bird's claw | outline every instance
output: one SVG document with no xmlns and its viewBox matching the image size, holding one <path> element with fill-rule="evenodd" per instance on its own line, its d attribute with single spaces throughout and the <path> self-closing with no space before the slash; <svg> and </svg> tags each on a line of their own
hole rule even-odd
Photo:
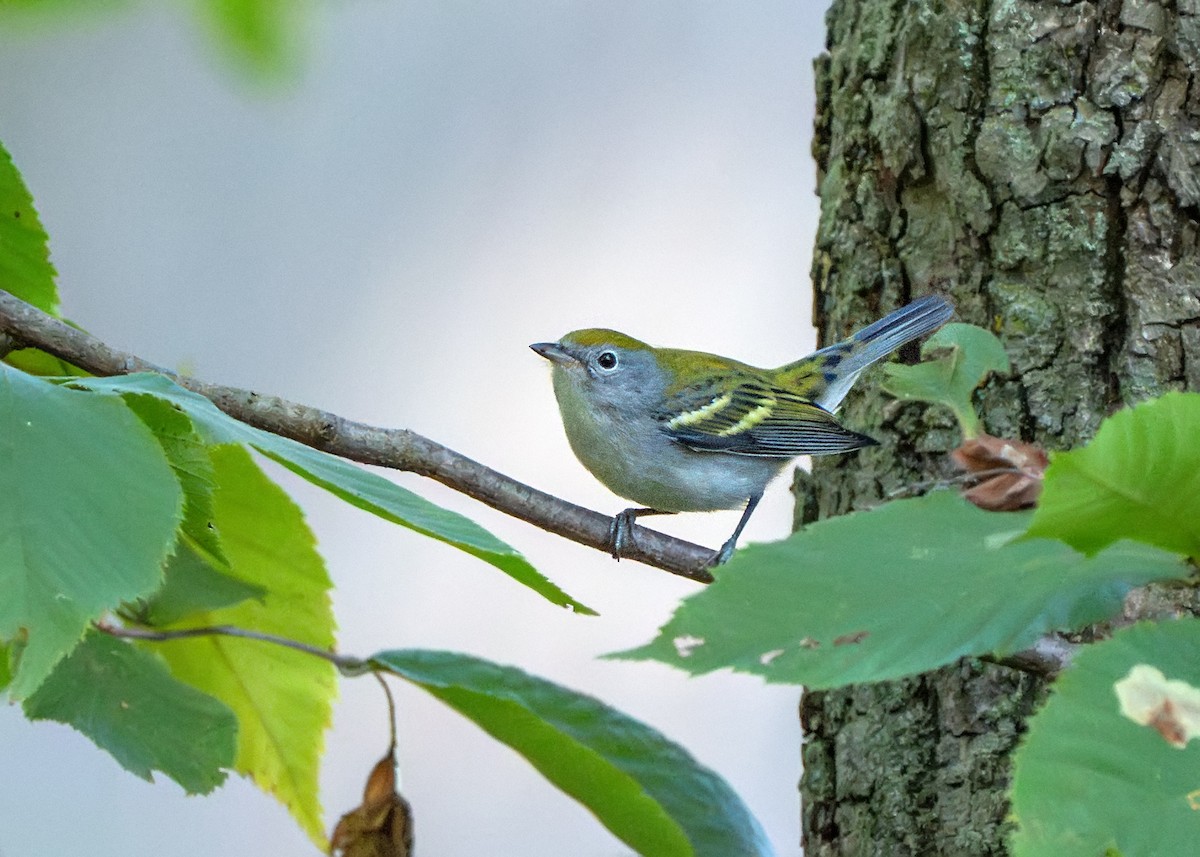
<svg viewBox="0 0 1200 857">
<path fill-rule="evenodd" d="M 736 546 L 736 539 L 730 539 L 724 543 L 720 549 L 714 553 L 712 558 L 709 563 L 710 567 L 724 564 L 731 558 Z"/>
<path fill-rule="evenodd" d="M 627 509 L 613 517 L 609 530 L 609 546 L 611 555 L 614 559 L 619 561 L 626 546 L 634 544 L 633 528 L 636 518 L 637 509 Z"/>
</svg>

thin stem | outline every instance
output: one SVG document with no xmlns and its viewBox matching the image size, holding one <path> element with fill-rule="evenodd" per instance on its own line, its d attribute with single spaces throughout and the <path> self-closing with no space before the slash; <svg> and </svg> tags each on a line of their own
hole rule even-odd
<svg viewBox="0 0 1200 857">
<path fill-rule="evenodd" d="M 99 620 L 93 624 L 97 630 L 115 637 L 154 642 L 162 642 L 211 636 L 226 636 L 252 640 L 280 646 L 320 658 L 331 663 L 346 677 L 357 677 L 367 673 L 373 674 L 384 690 L 388 706 L 390 729 L 389 754 L 394 756 L 397 739 L 395 702 L 389 687 L 382 676 L 387 670 L 373 665 L 371 661 L 336 653 L 284 637 L 233 626 L 207 626 L 170 630 L 158 630 L 114 625 Z M 1047 634 L 1026 650 L 1001 657 L 981 656 L 982 660 L 1048 677 L 1056 675 L 1068 666 L 1079 647 L 1056 634 Z"/>
<path fill-rule="evenodd" d="M 225 636 L 253 640 L 287 648 L 320 658 L 332 664 L 344 675 L 352 677 L 377 670 L 361 659 L 335 653 L 331 651 L 285 637 L 229 625 L 205 626 L 168 630 L 160 630 L 114 625 L 103 621 L 94 623 L 97 630 L 115 637 L 155 642 L 163 642 L 211 636 Z"/>
<path fill-rule="evenodd" d="M 390 740 L 388 754 L 394 758 L 397 744 L 396 708 L 394 698 L 389 686 L 383 676 L 382 671 L 374 671 L 373 674 L 383 690 L 386 700 L 389 714 Z"/>
</svg>

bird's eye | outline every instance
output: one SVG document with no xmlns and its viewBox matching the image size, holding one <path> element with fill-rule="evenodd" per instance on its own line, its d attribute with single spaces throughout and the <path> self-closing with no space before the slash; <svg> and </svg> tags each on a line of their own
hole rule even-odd
<svg viewBox="0 0 1200 857">
<path fill-rule="evenodd" d="M 618 358 L 615 352 L 609 351 L 603 351 L 596 358 L 598 364 L 602 369 L 609 370 L 615 369 L 618 364 Z"/>
</svg>

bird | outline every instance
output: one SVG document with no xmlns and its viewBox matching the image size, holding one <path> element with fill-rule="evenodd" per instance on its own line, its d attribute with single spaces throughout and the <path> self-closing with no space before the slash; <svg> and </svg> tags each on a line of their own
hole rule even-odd
<svg viewBox="0 0 1200 857">
<path fill-rule="evenodd" d="M 944 297 L 932 295 L 918 298 L 841 341 L 775 369 L 764 369 L 705 352 L 655 347 L 612 329 L 594 328 L 572 331 L 557 341 L 531 344 L 533 351 L 551 362 L 553 388 L 569 445 L 583 466 L 614 493 L 639 505 L 616 514 L 609 531 L 609 551 L 617 560 L 633 539 L 634 522 L 641 516 L 745 508 L 733 533 L 712 558 L 714 566 L 727 562 L 770 481 L 796 456 L 836 454 L 878 444 L 873 438 L 842 426 L 833 415 L 863 370 L 907 343 L 936 330 L 951 318 L 955 307 Z"/>
</svg>

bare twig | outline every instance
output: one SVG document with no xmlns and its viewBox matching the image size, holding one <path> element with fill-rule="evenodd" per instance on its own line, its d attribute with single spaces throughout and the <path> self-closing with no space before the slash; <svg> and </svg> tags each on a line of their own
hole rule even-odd
<svg viewBox="0 0 1200 857">
<path fill-rule="evenodd" d="M 387 429 L 349 420 L 332 413 L 277 397 L 207 382 L 177 374 L 134 355 L 120 351 L 0 290 L 0 336 L 6 335 L 23 347 L 36 347 L 98 376 L 108 376 L 150 371 L 166 375 L 184 387 L 209 399 L 225 413 L 250 425 L 340 457 L 429 477 L 496 509 L 581 544 L 608 553 L 611 517 L 567 502 L 519 482 L 416 433 L 402 429 Z M 712 550 L 639 526 L 633 544 L 623 551 L 623 558 L 637 561 L 701 582 L 711 582 L 708 566 L 713 556 Z"/>
<path fill-rule="evenodd" d="M 338 654 L 331 651 L 285 637 L 229 625 L 206 626 L 169 630 L 155 630 L 137 627 L 117 625 L 99 621 L 93 624 L 96 629 L 111 636 L 145 641 L 162 642 L 212 636 L 227 636 L 257 641 L 292 649 L 330 662 L 344 675 L 352 677 L 375 671 L 366 660 Z"/>
</svg>

